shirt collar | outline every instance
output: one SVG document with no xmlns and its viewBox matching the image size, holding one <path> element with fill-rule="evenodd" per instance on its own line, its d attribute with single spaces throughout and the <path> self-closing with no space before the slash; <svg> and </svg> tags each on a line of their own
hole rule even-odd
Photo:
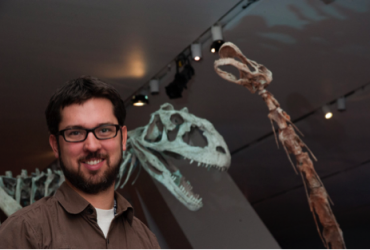
<svg viewBox="0 0 370 250">
<path fill-rule="evenodd" d="M 86 208 L 90 203 L 88 202 L 83 198 L 76 192 L 65 182 L 62 183 L 62 184 L 56 192 L 55 197 L 62 206 L 68 213 L 73 214 L 78 214 L 85 210 Z"/>
<path fill-rule="evenodd" d="M 123 213 L 125 217 L 131 225 L 133 220 L 134 214 L 133 208 L 129 202 L 120 194 L 116 191 L 115 192 L 115 198 L 117 202 L 117 216 L 121 215 Z"/>
<path fill-rule="evenodd" d="M 85 209 L 91 204 L 87 201 L 76 192 L 64 181 L 56 192 L 55 197 L 61 205 L 68 213 L 73 214 L 78 214 L 85 210 Z M 130 224 L 131 225 L 133 220 L 134 214 L 133 209 L 130 203 L 121 195 L 115 190 L 115 198 L 117 202 L 117 216 L 123 214 Z"/>
</svg>

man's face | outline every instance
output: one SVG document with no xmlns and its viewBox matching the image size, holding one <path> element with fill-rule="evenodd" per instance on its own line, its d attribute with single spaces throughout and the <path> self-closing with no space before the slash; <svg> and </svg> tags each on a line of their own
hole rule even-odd
<svg viewBox="0 0 370 250">
<path fill-rule="evenodd" d="M 122 132 L 118 131 L 117 137 L 105 140 L 98 140 L 93 133 L 89 133 L 85 141 L 81 142 L 66 142 L 62 136 L 59 136 L 57 141 L 54 135 L 50 136 L 49 140 L 55 155 L 59 160 L 62 169 L 66 178 L 73 186 L 86 193 L 94 194 L 107 189 L 112 186 L 118 173 L 120 164 L 122 161 L 122 151 L 126 149 L 126 140 L 127 134 L 126 127 L 122 126 Z M 81 104 L 73 104 L 65 107 L 61 112 L 61 121 L 59 125 L 59 131 L 65 129 L 76 127 L 80 127 L 88 129 L 94 128 L 102 124 L 119 124 L 113 112 L 113 106 L 110 100 L 103 98 L 92 98 Z"/>
</svg>

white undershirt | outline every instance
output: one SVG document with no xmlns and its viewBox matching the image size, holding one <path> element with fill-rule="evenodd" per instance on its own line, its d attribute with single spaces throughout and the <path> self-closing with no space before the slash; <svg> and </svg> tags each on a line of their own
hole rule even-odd
<svg viewBox="0 0 370 250">
<path fill-rule="evenodd" d="M 103 232 L 106 239 L 108 232 L 112 219 L 113 221 L 114 215 L 114 208 L 107 210 L 95 208 L 97 213 L 97 223 Z"/>
</svg>

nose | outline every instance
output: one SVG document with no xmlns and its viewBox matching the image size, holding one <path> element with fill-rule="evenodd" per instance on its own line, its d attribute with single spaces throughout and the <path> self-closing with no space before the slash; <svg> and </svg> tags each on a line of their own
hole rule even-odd
<svg viewBox="0 0 370 250">
<path fill-rule="evenodd" d="M 101 147 L 101 145 L 100 141 L 96 138 L 92 132 L 91 133 L 89 132 L 85 141 L 84 142 L 84 150 L 87 151 L 94 152 L 98 151 Z"/>
</svg>

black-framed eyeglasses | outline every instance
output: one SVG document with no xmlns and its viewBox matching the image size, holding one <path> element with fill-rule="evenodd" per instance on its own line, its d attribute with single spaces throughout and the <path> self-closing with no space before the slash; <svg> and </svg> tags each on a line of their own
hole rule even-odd
<svg viewBox="0 0 370 250">
<path fill-rule="evenodd" d="M 68 142 L 81 142 L 85 141 L 89 133 L 92 132 L 97 139 L 101 140 L 105 140 L 113 138 L 117 136 L 118 132 L 120 129 L 120 125 L 111 124 L 107 124 L 105 125 L 101 125 L 91 129 L 79 128 L 70 128 L 59 131 L 58 130 L 58 135 L 62 135 L 65 141 Z"/>
</svg>

